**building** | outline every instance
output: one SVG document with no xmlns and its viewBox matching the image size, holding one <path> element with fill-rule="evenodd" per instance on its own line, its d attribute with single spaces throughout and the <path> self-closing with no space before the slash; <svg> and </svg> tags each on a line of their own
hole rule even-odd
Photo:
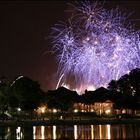
<svg viewBox="0 0 140 140">
<path fill-rule="evenodd" d="M 107 115 L 112 114 L 113 114 L 114 110 L 113 107 L 114 103 L 112 101 L 108 100 L 104 101 L 106 102 L 96 102 L 92 104 L 88 105 L 83 103 L 75 103 L 73 107 L 74 112 L 97 112 L 95 113 L 99 115 L 104 114 L 109 114 Z"/>
</svg>

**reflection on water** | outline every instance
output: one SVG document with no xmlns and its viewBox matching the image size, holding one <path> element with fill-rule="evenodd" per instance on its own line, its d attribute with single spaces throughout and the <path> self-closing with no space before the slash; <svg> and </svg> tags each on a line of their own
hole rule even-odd
<svg viewBox="0 0 140 140">
<path fill-rule="evenodd" d="M 45 127 L 43 126 L 41 126 L 41 139 L 45 139 Z M 35 133 L 35 135 L 36 135 L 36 134 Z"/>
<path fill-rule="evenodd" d="M 16 130 L 16 139 L 23 139 L 23 134 L 21 130 L 21 127 L 17 127 Z M 9 131 L 10 133 L 10 128 Z"/>
<path fill-rule="evenodd" d="M 91 139 L 94 139 L 94 125 L 91 125 Z"/>
<path fill-rule="evenodd" d="M 53 125 L 53 139 L 56 139 L 56 127 L 57 126 Z"/>
<path fill-rule="evenodd" d="M 36 128 L 37 127 L 33 126 L 33 139 L 36 139 L 35 135 L 36 137 Z"/>
<path fill-rule="evenodd" d="M 111 139 L 111 136 L 110 125 L 106 125 L 107 129 L 107 135 L 108 137 L 106 138 Z"/>
<path fill-rule="evenodd" d="M 66 138 L 71 140 L 72 139 L 133 139 L 140 138 L 140 126 L 138 125 L 112 125 L 106 124 L 108 125 L 83 125 L 65 126 L 60 125 L 56 126 L 55 125 L 51 126 L 42 126 L 24 127 L 19 126 L 17 127 L 0 127 L 0 139 L 55 139 L 62 139 Z"/>
<path fill-rule="evenodd" d="M 79 138 L 77 136 L 77 125 L 74 125 L 74 139 L 75 139 Z"/>
</svg>

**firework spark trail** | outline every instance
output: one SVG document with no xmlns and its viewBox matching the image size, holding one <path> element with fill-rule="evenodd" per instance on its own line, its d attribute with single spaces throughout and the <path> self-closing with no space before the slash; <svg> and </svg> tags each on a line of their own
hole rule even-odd
<svg viewBox="0 0 140 140">
<path fill-rule="evenodd" d="M 64 76 L 64 75 L 63 73 L 60 77 L 56 86 L 56 90 L 59 86 L 61 81 Z"/>
<path fill-rule="evenodd" d="M 112 79 L 116 80 L 129 71 L 135 68 L 140 68 L 140 46 L 139 31 L 134 31 L 131 23 L 127 21 L 127 17 L 126 14 L 121 13 L 118 8 L 109 10 L 107 10 L 100 5 L 96 2 L 92 4 L 89 0 L 84 2 L 80 2 L 76 4 L 74 12 L 74 16 L 68 19 L 68 24 L 57 24 L 53 29 L 52 33 L 53 41 L 52 40 L 53 45 L 53 49 L 57 54 L 57 59 L 59 63 L 59 70 L 60 76 L 64 74 L 65 77 L 70 73 L 75 76 L 75 80 L 77 81 L 77 86 L 85 85 L 84 86 L 85 89 L 92 85 L 97 88 L 104 85 L 104 86 L 108 84 Z"/>
</svg>

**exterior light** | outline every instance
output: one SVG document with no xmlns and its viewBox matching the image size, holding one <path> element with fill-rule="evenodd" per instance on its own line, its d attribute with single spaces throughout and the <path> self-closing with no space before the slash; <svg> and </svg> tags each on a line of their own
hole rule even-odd
<svg viewBox="0 0 140 140">
<path fill-rule="evenodd" d="M 45 107 L 42 107 L 41 109 L 41 113 L 45 113 Z"/>
<path fill-rule="evenodd" d="M 21 109 L 22 108 L 17 108 L 17 112 L 18 110 L 20 113 Z"/>
<path fill-rule="evenodd" d="M 53 109 L 53 113 L 56 113 L 58 111 L 55 109 Z"/>
<path fill-rule="evenodd" d="M 45 106 L 40 106 L 42 107 L 38 107 L 37 112 L 38 114 L 43 113 L 45 113 L 47 107 Z"/>
<path fill-rule="evenodd" d="M 125 114 L 126 112 L 126 110 L 124 108 L 122 111 L 122 114 Z"/>
<path fill-rule="evenodd" d="M 106 114 L 110 114 L 111 112 L 110 108 L 109 110 L 108 108 L 105 112 Z"/>
<path fill-rule="evenodd" d="M 78 111 L 78 109 L 75 109 L 74 112 L 77 113 Z"/>
</svg>

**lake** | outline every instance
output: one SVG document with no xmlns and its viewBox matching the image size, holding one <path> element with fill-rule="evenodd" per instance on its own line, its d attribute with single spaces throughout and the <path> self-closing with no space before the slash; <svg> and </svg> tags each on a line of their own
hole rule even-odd
<svg viewBox="0 0 140 140">
<path fill-rule="evenodd" d="M 22 127 L 24 126 L 12 127 L 0 127 L 0 139 L 65 139 L 69 140 L 74 139 L 133 139 L 140 138 L 140 126 L 135 124 L 121 125 L 112 125 L 106 124 L 108 125 L 74 125 L 64 126 L 60 125 L 44 126 Z"/>
</svg>

